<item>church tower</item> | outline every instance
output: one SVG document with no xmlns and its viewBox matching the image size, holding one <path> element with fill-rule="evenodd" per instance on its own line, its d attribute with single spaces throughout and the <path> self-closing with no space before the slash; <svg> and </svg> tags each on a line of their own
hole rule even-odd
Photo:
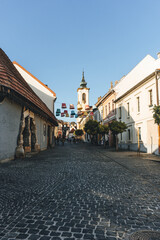
<svg viewBox="0 0 160 240">
<path fill-rule="evenodd" d="M 88 108 L 89 104 L 89 90 L 91 89 L 87 88 L 87 82 L 85 81 L 84 74 L 84 70 L 82 74 L 82 79 L 80 85 L 81 86 L 77 89 L 78 95 L 78 99 L 77 110 L 80 111 L 85 111 L 86 109 L 87 106 Z"/>
<path fill-rule="evenodd" d="M 83 112 L 89 109 L 89 90 L 91 89 L 87 88 L 87 82 L 85 81 L 84 74 L 84 70 L 82 74 L 82 79 L 80 85 L 80 86 L 77 90 L 78 94 L 78 98 L 77 111 L 81 111 Z M 80 128 L 80 124 L 81 118 L 77 118 L 77 126 L 78 130 Z"/>
</svg>

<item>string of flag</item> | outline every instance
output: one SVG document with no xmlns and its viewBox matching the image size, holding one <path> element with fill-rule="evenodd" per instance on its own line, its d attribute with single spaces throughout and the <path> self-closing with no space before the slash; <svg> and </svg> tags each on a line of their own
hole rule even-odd
<svg viewBox="0 0 160 240">
<path fill-rule="evenodd" d="M 91 117 L 92 116 L 94 115 L 94 114 L 92 110 L 92 107 L 88 106 L 90 105 L 85 105 L 85 108 L 82 112 L 82 105 L 80 104 L 77 105 L 77 108 L 78 112 L 76 113 L 74 109 L 75 109 L 74 104 L 69 104 L 69 109 L 71 110 L 70 114 L 69 111 L 67 109 L 67 105 L 66 103 L 62 103 L 61 106 L 61 108 L 57 108 L 56 113 L 57 118 L 58 116 L 63 117 L 77 118 L 81 117 L 79 118 L 85 118 L 89 113 Z"/>
</svg>

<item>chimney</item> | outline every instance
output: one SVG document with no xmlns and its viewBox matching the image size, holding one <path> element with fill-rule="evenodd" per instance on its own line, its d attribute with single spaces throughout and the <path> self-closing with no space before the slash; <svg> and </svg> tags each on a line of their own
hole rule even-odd
<svg viewBox="0 0 160 240">
<path fill-rule="evenodd" d="M 158 52 L 157 55 L 158 59 L 160 59 L 160 52 Z"/>
<path fill-rule="evenodd" d="M 100 101 L 101 97 L 102 96 L 98 97 L 98 101 Z"/>
</svg>

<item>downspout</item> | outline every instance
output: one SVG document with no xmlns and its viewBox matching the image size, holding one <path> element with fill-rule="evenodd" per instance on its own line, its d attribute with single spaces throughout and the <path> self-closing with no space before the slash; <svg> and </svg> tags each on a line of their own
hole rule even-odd
<svg viewBox="0 0 160 240">
<path fill-rule="evenodd" d="M 156 92 L 157 106 L 159 106 L 159 97 L 158 82 L 158 74 L 160 71 L 160 70 L 156 69 L 155 72 L 156 86 Z M 158 123 L 158 152 L 160 155 L 160 126 Z"/>
</svg>

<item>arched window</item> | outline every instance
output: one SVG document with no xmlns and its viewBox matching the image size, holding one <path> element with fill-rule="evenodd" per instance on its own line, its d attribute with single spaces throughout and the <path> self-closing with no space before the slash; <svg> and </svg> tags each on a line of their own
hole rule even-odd
<svg viewBox="0 0 160 240">
<path fill-rule="evenodd" d="M 86 103 L 86 94 L 84 92 L 82 95 L 82 102 L 85 103 Z"/>
</svg>

